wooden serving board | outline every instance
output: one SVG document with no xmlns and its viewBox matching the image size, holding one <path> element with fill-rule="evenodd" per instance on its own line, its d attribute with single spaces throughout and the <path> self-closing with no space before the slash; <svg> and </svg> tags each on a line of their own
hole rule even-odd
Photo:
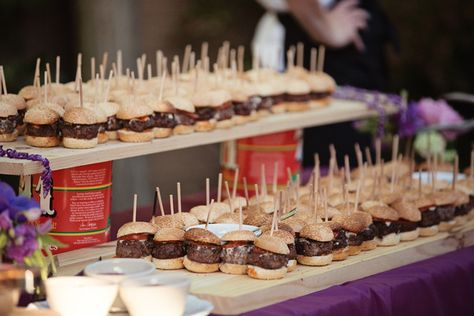
<svg viewBox="0 0 474 316">
<path fill-rule="evenodd" d="M 201 298 L 209 301 L 215 306 L 214 313 L 225 314 L 237 314 L 321 290 L 331 286 L 358 279 L 446 253 L 468 246 L 474 245 L 474 220 L 461 227 L 456 229 L 449 233 L 440 233 L 436 236 L 422 238 L 409 242 L 404 242 L 392 247 L 379 247 L 374 250 L 362 253 L 340 262 L 335 262 L 325 267 L 310 267 L 298 265 L 297 269 L 287 275 L 284 279 L 268 281 L 252 279 L 246 276 L 235 276 L 222 273 L 202 274 L 195 274 L 183 270 L 171 272 L 160 271 L 159 273 L 175 273 L 184 274 L 192 279 L 191 293 Z M 82 249 L 58 255 L 56 257 L 60 275 L 67 275 L 76 274 L 83 269 L 86 264 L 97 261 L 99 257 L 105 258 L 114 256 L 115 242 L 90 248 Z"/>
<path fill-rule="evenodd" d="M 329 124 L 346 121 L 350 121 L 377 115 L 375 111 L 369 110 L 366 105 L 360 102 L 350 101 L 334 100 L 329 106 L 318 109 L 312 109 L 304 112 L 275 114 L 247 124 L 233 127 L 229 129 L 217 129 L 211 132 L 174 136 L 162 139 L 156 139 L 150 142 L 142 143 L 126 143 L 118 141 L 110 141 L 90 149 L 69 149 L 61 147 L 49 148 L 36 148 L 27 145 L 21 136 L 17 141 L 8 143 L 1 143 L 5 148 L 11 148 L 24 152 L 39 154 L 49 159 L 52 170 L 57 170 L 90 164 L 180 149 L 221 142 L 246 137 L 267 134 L 282 131 Z M 30 175 L 42 172 L 42 165 L 38 162 L 15 160 L 7 158 L 0 158 L 0 174 L 19 175 Z M 387 113 L 392 113 L 396 111 L 394 107 L 387 107 Z"/>
</svg>

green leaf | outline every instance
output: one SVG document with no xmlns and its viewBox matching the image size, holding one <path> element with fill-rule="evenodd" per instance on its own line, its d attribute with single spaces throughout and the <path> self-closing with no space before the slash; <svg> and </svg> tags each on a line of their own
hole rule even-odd
<svg viewBox="0 0 474 316">
<path fill-rule="evenodd" d="M 6 234 L 3 230 L 0 234 L 0 249 L 2 249 L 6 246 L 8 239 Z"/>
<path fill-rule="evenodd" d="M 48 246 L 56 246 L 60 248 L 62 248 L 66 247 L 66 245 L 57 240 L 53 237 L 49 235 L 43 235 L 38 238 L 42 243 L 45 247 L 45 248 Z"/>
</svg>

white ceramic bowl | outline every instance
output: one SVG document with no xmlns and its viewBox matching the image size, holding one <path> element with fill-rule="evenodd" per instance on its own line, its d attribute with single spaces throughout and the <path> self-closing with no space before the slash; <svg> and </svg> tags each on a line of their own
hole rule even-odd
<svg viewBox="0 0 474 316">
<path fill-rule="evenodd" d="M 154 275 L 128 279 L 122 282 L 120 286 L 120 295 L 126 306 L 131 316 L 157 316 L 155 315 L 179 316 L 183 315 L 186 303 L 186 300 L 190 285 L 190 279 L 177 274 L 158 274 Z"/>
<path fill-rule="evenodd" d="M 118 285 L 112 282 L 89 277 L 75 276 L 67 276 L 63 277 L 55 277 L 47 279 L 45 282 L 48 303 L 51 308 L 62 316 L 106 316 L 117 294 L 118 289 Z"/>
<path fill-rule="evenodd" d="M 156 272 L 156 267 L 150 262 L 140 259 L 109 259 L 96 262 L 87 266 L 84 271 L 84 275 L 88 276 L 111 281 L 117 283 L 119 283 L 124 280 L 131 277 L 138 277 L 153 274 Z"/>
<path fill-rule="evenodd" d="M 453 176 L 453 172 L 439 171 L 437 172 L 436 173 L 436 180 L 439 181 L 444 181 L 450 184 L 452 183 Z M 421 179 L 424 184 L 430 183 L 431 176 L 431 172 L 421 172 Z M 414 172 L 412 176 L 413 179 L 418 180 L 419 178 L 419 174 L 418 172 Z M 465 178 L 465 175 L 461 173 L 458 173 L 457 180 L 461 180 Z"/>
<path fill-rule="evenodd" d="M 240 225 L 236 224 L 209 224 L 207 229 L 216 235 L 220 238 L 222 238 L 222 236 L 228 232 L 238 230 Z M 261 233 L 260 229 L 256 226 L 248 225 L 242 225 L 242 229 L 245 230 L 253 231 L 258 237 Z M 192 226 L 188 228 L 187 229 L 187 230 L 193 228 L 205 228 L 205 224 L 201 224 L 199 225 Z"/>
</svg>

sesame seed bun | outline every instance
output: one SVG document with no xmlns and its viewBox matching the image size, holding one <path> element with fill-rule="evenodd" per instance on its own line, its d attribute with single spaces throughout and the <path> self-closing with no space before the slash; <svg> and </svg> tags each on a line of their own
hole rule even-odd
<svg viewBox="0 0 474 316">
<path fill-rule="evenodd" d="M 128 103 L 126 104 L 122 104 L 119 109 L 117 113 L 117 118 L 125 120 L 128 120 L 141 117 L 153 115 L 153 110 L 147 106 L 139 103 Z"/>
<path fill-rule="evenodd" d="M 105 112 L 103 111 L 101 107 L 99 107 L 92 103 L 86 103 L 88 104 L 83 106 L 89 109 L 93 112 L 96 117 L 96 123 L 103 123 L 107 122 L 107 116 Z"/>
<path fill-rule="evenodd" d="M 197 121 L 194 126 L 194 130 L 198 132 L 206 132 L 214 130 L 216 127 L 217 121 L 214 119 L 210 119 L 212 120 L 202 121 Z"/>
<path fill-rule="evenodd" d="M 59 146 L 60 142 L 60 141 L 59 137 L 53 137 L 55 136 L 49 137 L 45 137 L 35 136 L 25 135 L 25 142 L 29 145 L 34 147 L 47 148 Z"/>
<path fill-rule="evenodd" d="M 254 241 L 255 246 L 256 246 L 264 250 L 278 254 L 288 255 L 290 251 L 286 243 L 280 238 L 275 236 L 263 235 L 259 237 Z"/>
<path fill-rule="evenodd" d="M 285 242 L 285 244 L 289 245 L 295 243 L 295 239 L 293 235 L 289 232 L 284 230 L 279 230 L 277 231 L 273 231 L 273 237 L 275 237 L 279 238 Z M 268 231 L 263 232 L 261 236 L 270 236 L 271 231 L 270 231 L 266 230 Z"/>
<path fill-rule="evenodd" d="M 437 225 L 432 225 L 434 226 L 426 227 L 419 227 L 419 236 L 423 237 L 427 237 L 436 235 L 439 231 L 439 226 Z"/>
<path fill-rule="evenodd" d="M 247 274 L 247 265 L 234 264 L 228 263 L 220 263 L 219 266 L 220 271 L 224 273 L 236 275 L 243 275 Z"/>
<path fill-rule="evenodd" d="M 294 232 L 296 233 L 300 233 L 300 232 L 306 224 L 307 223 L 303 220 L 298 218 L 293 217 L 291 217 L 281 222 L 284 223 L 291 227 Z"/>
<path fill-rule="evenodd" d="M 244 224 L 256 226 L 260 227 L 261 226 L 267 224 L 271 224 L 272 220 L 272 216 L 271 214 L 263 213 L 251 213 L 244 219 Z"/>
<path fill-rule="evenodd" d="M 419 228 L 416 228 L 416 229 L 412 231 L 402 232 L 400 234 L 400 241 L 411 241 L 417 239 L 419 236 Z"/>
<path fill-rule="evenodd" d="M 291 226 L 286 223 L 282 222 L 281 222 L 279 223 L 278 224 L 278 230 L 283 230 L 290 233 L 293 237 L 295 234 L 295 233 Z M 270 231 L 271 229 L 271 224 L 269 225 L 264 225 L 260 227 L 260 230 L 263 232 Z"/>
<path fill-rule="evenodd" d="M 23 97 L 26 101 L 37 98 L 40 93 L 39 94 L 40 89 L 37 87 L 30 85 L 22 88 L 19 92 L 19 96 Z"/>
<path fill-rule="evenodd" d="M 97 104 L 98 107 L 102 109 L 107 117 L 110 117 L 116 115 L 120 108 L 120 107 L 117 103 L 111 102 L 101 102 Z"/>
<path fill-rule="evenodd" d="M 378 246 L 393 246 L 399 244 L 400 240 L 400 234 L 392 233 L 384 236 L 380 239 L 379 240 Z"/>
<path fill-rule="evenodd" d="M 310 87 L 306 81 L 298 79 L 294 79 L 292 80 L 288 80 L 286 83 L 286 93 L 290 94 L 291 95 L 305 95 L 310 93 Z"/>
<path fill-rule="evenodd" d="M 311 225 L 307 225 L 301 230 L 300 235 L 300 237 L 307 238 L 313 240 L 322 242 L 326 242 L 330 241 L 334 239 L 334 235 L 332 231 L 327 225 L 319 224 L 309 224 Z"/>
<path fill-rule="evenodd" d="M 15 129 L 12 133 L 2 134 L 0 134 L 0 142 L 11 142 L 16 140 L 18 135 L 18 130 Z"/>
<path fill-rule="evenodd" d="M 383 220 L 395 221 L 399 219 L 399 216 L 397 211 L 383 203 L 379 202 L 373 203 L 374 201 L 366 201 L 368 202 L 364 202 L 361 206 L 364 211 L 369 213 L 372 217 L 377 218 Z"/>
<path fill-rule="evenodd" d="M 120 227 L 117 233 L 117 238 L 128 235 L 133 234 L 138 234 L 143 233 L 152 234 L 154 235 L 157 231 L 157 227 L 154 225 L 150 223 L 137 221 L 138 222 L 130 222 L 125 224 Z"/>
<path fill-rule="evenodd" d="M 219 271 L 219 263 L 215 263 L 211 264 L 203 263 L 196 262 L 189 259 L 185 255 L 183 262 L 184 267 L 189 271 L 197 273 L 210 273 Z"/>
<path fill-rule="evenodd" d="M 178 126 L 174 127 L 173 132 L 174 135 L 184 135 L 189 134 L 194 132 L 194 125 L 191 126 L 187 125 L 176 125 Z"/>
<path fill-rule="evenodd" d="M 415 203 L 402 199 L 401 199 L 390 205 L 390 206 L 397 211 L 401 219 L 404 219 L 412 222 L 416 222 L 421 221 L 421 213 L 418 208 L 417 208 Z"/>
<path fill-rule="evenodd" d="M 212 244 L 219 245 L 221 244 L 221 240 L 214 234 L 208 230 L 200 228 L 191 228 L 185 232 L 184 238 L 187 240 Z"/>
<path fill-rule="evenodd" d="M 198 219 L 192 214 L 188 212 L 181 212 L 183 213 L 179 213 L 175 214 L 175 218 L 183 222 L 184 227 L 188 227 L 196 225 L 200 224 L 199 223 Z"/>
<path fill-rule="evenodd" d="M 126 129 L 121 129 L 117 131 L 117 132 L 119 140 L 123 142 L 139 143 L 140 142 L 149 142 L 153 140 L 154 138 L 154 134 L 153 129 L 149 129 L 145 130 L 142 132 L 136 132 Z"/>
<path fill-rule="evenodd" d="M 334 217 L 332 221 L 337 222 L 341 224 L 342 228 L 350 232 L 359 233 L 366 229 L 370 224 L 367 219 L 367 218 L 364 214 L 368 215 L 371 222 L 370 214 L 365 213 L 361 212 L 354 212 L 347 215 L 339 215 Z"/>
<path fill-rule="evenodd" d="M 452 191 L 438 191 L 433 195 L 435 203 L 437 206 L 450 205 L 454 204 L 456 202 L 456 198 L 455 193 L 454 195 Z"/>
<path fill-rule="evenodd" d="M 95 147 L 98 143 L 98 137 L 97 137 L 90 139 L 80 139 L 76 138 L 64 137 L 62 141 L 63 141 L 63 146 L 67 148 L 76 149 L 86 149 Z"/>
<path fill-rule="evenodd" d="M 69 123 L 76 124 L 82 124 L 87 125 L 96 124 L 97 122 L 97 118 L 94 112 L 91 110 L 87 108 L 83 107 L 76 107 L 70 109 L 65 112 L 63 117 L 64 121 Z"/>
<path fill-rule="evenodd" d="M 177 96 L 170 96 L 165 99 L 165 101 L 171 105 L 174 108 L 178 110 L 191 113 L 195 113 L 195 109 L 193 103 L 188 98 Z"/>
<path fill-rule="evenodd" d="M 56 123 L 60 119 L 60 115 L 56 112 L 48 107 L 44 105 L 40 105 L 26 111 L 24 118 L 24 122 L 37 125 L 50 125 Z"/>
<path fill-rule="evenodd" d="M 183 230 L 176 228 L 162 228 L 157 231 L 154 236 L 154 241 L 183 241 L 185 232 Z"/>
<path fill-rule="evenodd" d="M 3 102 L 8 103 L 16 107 L 18 111 L 19 110 L 22 110 L 26 108 L 26 103 L 23 97 L 20 96 L 15 94 L 8 94 L 6 95 L 1 95 L 0 98 L 0 102 Z"/>
<path fill-rule="evenodd" d="M 218 107 L 223 105 L 223 104 L 232 100 L 232 97 L 228 91 L 221 89 L 216 90 L 212 90 L 202 91 L 194 95 L 191 100 L 195 107 Z"/>
<path fill-rule="evenodd" d="M 327 254 L 329 255 L 317 256 L 310 256 L 312 257 L 299 255 L 298 254 L 297 259 L 298 263 L 309 266 L 324 266 L 328 265 L 332 262 L 333 258 L 333 254 Z"/>
<path fill-rule="evenodd" d="M 184 257 L 181 257 L 169 259 L 159 259 L 155 258 L 151 258 L 152 261 L 155 265 L 157 269 L 164 270 L 174 270 L 183 269 L 184 267 L 183 260 L 184 262 Z"/>
<path fill-rule="evenodd" d="M 375 238 L 372 240 L 363 241 L 363 244 L 362 242 L 361 247 L 362 251 L 369 251 L 374 249 L 378 246 L 379 240 L 378 242 L 377 238 Z"/>
<path fill-rule="evenodd" d="M 222 238 L 223 241 L 253 241 L 257 238 L 255 234 L 251 231 L 247 230 L 235 230 L 237 231 L 232 231 L 225 234 Z"/>
<path fill-rule="evenodd" d="M 184 221 L 176 216 L 178 214 L 175 214 L 174 217 L 171 215 L 158 216 L 152 217 L 151 221 L 150 222 L 154 224 L 158 229 L 170 228 L 174 228 L 181 229 L 185 228 Z"/>
<path fill-rule="evenodd" d="M 13 116 L 18 114 L 17 108 L 13 105 L 12 104 L 1 101 L 0 104 L 0 117 L 5 118 L 9 116 Z"/>
<path fill-rule="evenodd" d="M 240 219 L 239 218 L 239 214 L 237 213 L 226 213 L 221 215 L 216 219 L 215 223 L 226 224 L 238 224 Z"/>
<path fill-rule="evenodd" d="M 225 213 L 229 213 L 230 209 L 228 205 L 224 203 L 214 203 L 212 207 L 212 209 L 209 220 L 210 223 L 214 223 L 217 219 L 218 218 Z M 205 205 L 194 206 L 190 211 L 190 213 L 194 215 L 200 222 L 206 222 L 209 210 L 210 204 L 209 206 Z"/>
</svg>

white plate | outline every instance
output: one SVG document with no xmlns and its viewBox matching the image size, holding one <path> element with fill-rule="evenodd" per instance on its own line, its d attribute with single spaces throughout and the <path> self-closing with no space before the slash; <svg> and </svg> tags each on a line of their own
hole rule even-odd
<svg viewBox="0 0 474 316">
<path fill-rule="evenodd" d="M 451 172 L 442 171 L 438 171 L 437 173 L 436 171 L 436 180 L 439 181 L 444 181 L 448 183 L 452 183 L 453 173 Z M 424 184 L 430 183 L 431 173 L 429 172 L 421 172 L 421 179 Z M 457 180 L 460 180 L 465 179 L 465 175 L 461 173 L 458 173 Z M 414 172 L 412 176 L 413 179 L 418 180 L 419 178 L 419 174 L 418 172 Z"/>
<path fill-rule="evenodd" d="M 224 234 L 231 231 L 235 231 L 239 229 L 239 225 L 237 224 L 209 224 L 207 229 L 216 235 L 220 238 L 222 238 Z M 248 230 L 254 232 L 258 237 L 261 233 L 259 227 L 250 225 L 242 225 L 242 229 L 244 230 Z M 205 224 L 201 224 L 199 225 L 192 226 L 188 228 L 186 229 L 188 230 L 192 228 L 205 228 Z"/>
<path fill-rule="evenodd" d="M 214 308 L 214 307 L 210 302 L 200 299 L 197 297 L 192 295 L 188 295 L 186 303 L 185 311 L 183 316 L 205 316 L 210 314 Z M 38 301 L 40 302 L 30 303 L 26 309 L 36 310 L 47 309 L 49 308 L 47 301 Z M 122 316 L 128 315 L 128 313 L 111 313 L 110 316 Z M 159 310 L 157 313 L 159 314 Z"/>
</svg>

